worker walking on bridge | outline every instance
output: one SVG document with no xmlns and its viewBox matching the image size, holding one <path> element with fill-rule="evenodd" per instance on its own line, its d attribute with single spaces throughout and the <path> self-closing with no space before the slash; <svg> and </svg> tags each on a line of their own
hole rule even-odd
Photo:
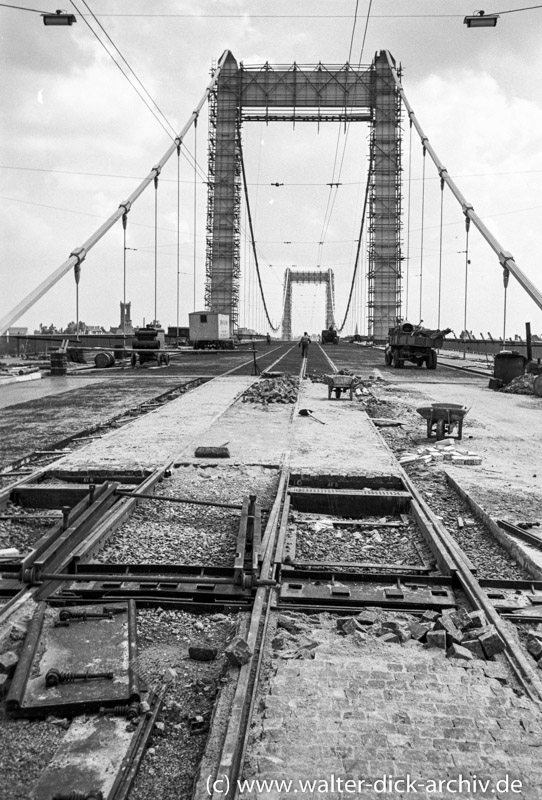
<svg viewBox="0 0 542 800">
<path fill-rule="evenodd" d="M 302 358 L 308 358 L 308 352 L 311 341 L 310 337 L 307 332 L 304 332 L 303 336 L 302 336 L 298 345 L 301 349 L 301 354 Z"/>
</svg>

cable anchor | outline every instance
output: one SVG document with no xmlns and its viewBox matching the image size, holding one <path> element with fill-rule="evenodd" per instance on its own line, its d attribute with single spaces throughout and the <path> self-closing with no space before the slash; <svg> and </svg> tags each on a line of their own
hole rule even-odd
<svg viewBox="0 0 542 800">
<path fill-rule="evenodd" d="M 74 275 L 75 281 L 78 286 L 79 283 L 81 270 L 80 266 L 82 262 L 86 256 L 86 251 L 84 247 L 79 247 L 70 253 L 70 258 L 76 258 L 76 262 L 74 266 Z"/>
</svg>

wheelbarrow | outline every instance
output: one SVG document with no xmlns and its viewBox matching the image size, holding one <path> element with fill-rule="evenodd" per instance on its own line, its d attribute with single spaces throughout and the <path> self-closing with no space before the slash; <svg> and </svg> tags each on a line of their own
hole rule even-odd
<svg viewBox="0 0 542 800">
<path fill-rule="evenodd" d="M 462 434 L 463 420 L 469 410 L 467 407 L 460 404 L 444 403 L 435 403 L 430 406 L 417 408 L 417 413 L 425 419 L 427 423 L 427 438 L 431 438 L 435 429 L 436 440 L 441 440 L 447 437 L 462 439 Z M 452 434 L 457 427 L 457 436 L 453 437 Z"/>
<path fill-rule="evenodd" d="M 352 400 L 355 387 L 360 381 L 353 376 L 349 375 L 329 374 L 324 376 L 328 387 L 328 399 L 331 399 L 332 393 L 334 391 L 336 399 L 340 399 L 342 393 L 349 392 L 349 399 Z"/>
</svg>

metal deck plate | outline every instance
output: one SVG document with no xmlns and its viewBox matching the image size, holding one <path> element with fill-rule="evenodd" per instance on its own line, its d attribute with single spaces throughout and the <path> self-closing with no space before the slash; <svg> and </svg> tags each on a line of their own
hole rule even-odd
<svg viewBox="0 0 542 800">
<path fill-rule="evenodd" d="M 332 606 L 336 605 L 396 607 L 406 608 L 424 608 L 436 610 L 455 607 L 456 601 L 452 589 L 444 585 L 413 582 L 397 584 L 374 581 L 314 581 L 292 577 L 292 579 L 284 580 L 280 589 L 279 601 Z"/>
<path fill-rule="evenodd" d="M 361 489 L 342 489 L 299 487 L 290 486 L 288 492 L 291 499 L 292 509 L 310 513 L 339 514 L 344 517 L 359 517 L 365 515 L 395 515 L 408 512 L 410 507 L 411 493 L 404 491 Z"/>
<path fill-rule="evenodd" d="M 8 704 L 11 710 L 20 715 L 35 716 L 53 712 L 59 715 L 77 713 L 86 708 L 97 708 L 103 705 L 123 704 L 129 700 L 131 691 L 128 621 L 128 603 L 117 603 L 117 607 L 125 606 L 125 613 L 117 614 L 110 619 L 90 619 L 70 622 L 69 627 L 55 627 L 54 622 L 58 617 L 58 612 L 50 608 L 46 611 L 34 654 L 30 666 L 22 700 L 8 696 Z M 46 687 L 45 677 L 49 669 L 75 673 L 88 672 L 113 672 L 113 679 L 92 679 L 61 683 L 53 687 Z M 103 606 L 71 607 L 72 612 L 83 610 L 101 613 Z"/>
</svg>

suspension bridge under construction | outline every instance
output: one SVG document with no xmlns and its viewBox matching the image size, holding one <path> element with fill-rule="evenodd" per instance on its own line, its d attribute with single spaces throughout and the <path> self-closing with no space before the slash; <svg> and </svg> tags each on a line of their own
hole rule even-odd
<svg viewBox="0 0 542 800">
<path fill-rule="evenodd" d="M 407 99 L 400 63 L 385 49 L 369 64 L 245 65 L 227 49 L 212 68 L 210 81 L 182 130 L 131 194 L 121 197 L 108 219 L 0 320 L 0 345 L 25 344 L 0 375 L 0 748 L 4 756 L 1 800 L 205 800 L 376 797 L 477 797 L 539 799 L 542 795 L 542 633 L 542 465 L 538 431 L 542 396 L 542 343 L 530 336 L 508 351 L 506 320 L 509 277 L 542 310 L 542 294 L 482 220 L 448 172 Z M 246 129 L 285 124 L 317 129 L 332 122 L 343 132 L 368 130 L 366 151 L 356 138 L 357 158 L 366 166 L 345 225 L 356 226 L 348 263 L 333 264 L 322 255 L 342 165 L 338 138 L 321 239 L 309 242 L 307 213 L 292 213 L 274 245 L 319 244 L 318 257 L 280 264 L 280 290 L 269 291 L 270 261 L 261 252 L 263 221 Z M 446 341 L 450 300 L 461 298 L 467 330 L 473 228 L 502 290 L 502 338 L 484 340 L 485 354 Z M 69 334 L 28 337 L 12 328 L 63 279 L 75 283 L 76 322 Z M 193 191 L 193 305 L 185 338 L 180 329 L 180 166 L 183 156 L 194 174 L 184 197 Z M 102 309 L 123 284 L 120 329 L 89 342 L 79 336 L 80 302 L 88 286 L 99 287 Z M 155 316 L 150 324 L 132 328 L 133 303 L 127 299 L 127 255 L 138 224 L 155 237 L 144 271 L 129 274 Z M 463 230 L 464 282 L 452 274 L 454 298 L 442 274 L 445 194 Z M 304 291 L 322 296 L 321 341 L 299 336 L 296 295 Z M 421 159 L 419 253 L 412 244 L 412 143 L 417 137 Z M 176 288 L 159 257 L 159 209 L 176 235 Z M 207 170 L 187 140 L 207 112 Z M 426 209 L 441 219 L 429 235 L 434 250 L 425 260 Z M 169 315 L 176 299 L 176 327 L 160 326 L 167 291 Z M 430 305 L 436 327 L 421 327 L 422 309 Z M 196 203 L 197 182 L 205 182 L 205 205 Z M 433 201 L 426 190 L 427 173 L 433 174 Z M 177 166 L 176 182 L 167 177 L 166 167 Z M 423 304 L 427 283 L 438 290 Z M 196 239 L 206 242 L 197 259 Z M 35 364 L 28 364 L 33 337 Z"/>
<path fill-rule="evenodd" d="M 542 309 L 542 294 L 521 269 L 510 252 L 491 233 L 442 164 L 409 103 L 401 82 L 401 72 L 389 51 L 378 51 L 372 63 L 365 67 L 317 65 L 303 66 L 239 65 L 231 52 L 225 51 L 212 73 L 212 79 L 186 125 L 140 185 L 82 245 L 74 247 L 67 260 L 0 319 L 0 336 L 11 327 L 66 274 L 72 271 L 76 282 L 77 306 L 81 269 L 92 270 L 91 249 L 118 223 L 124 227 L 126 260 L 126 231 L 132 208 L 145 191 L 154 185 L 156 205 L 161 172 L 173 154 L 181 155 L 187 133 L 196 123 L 206 102 L 209 106 L 206 243 L 204 304 L 207 310 L 229 316 L 231 335 L 239 328 L 241 263 L 240 247 L 243 198 L 249 230 L 249 239 L 256 270 L 259 299 L 264 310 L 264 326 L 288 340 L 292 335 L 292 286 L 302 284 L 324 284 L 326 295 L 321 324 L 344 330 L 354 301 L 364 306 L 367 336 L 378 342 L 385 341 L 389 328 L 404 318 L 404 263 L 411 260 L 404 252 L 402 137 L 405 122 L 419 135 L 425 165 L 428 155 L 440 179 L 441 199 L 447 189 L 458 204 L 466 225 L 468 262 L 468 234 L 471 224 L 475 226 L 495 256 L 495 264 L 502 272 L 505 294 L 510 273 L 538 307 Z M 286 122 L 319 124 L 332 121 L 349 125 L 356 121 L 370 125 L 369 164 L 355 257 L 350 266 L 351 278 L 348 296 L 337 301 L 333 268 L 319 270 L 319 265 L 305 264 L 302 269 L 287 268 L 284 273 L 282 310 L 271 309 L 264 292 L 243 156 L 242 127 L 257 121 L 268 124 Z M 365 292 L 353 292 L 363 267 L 360 258 L 363 240 L 366 244 Z M 158 266 L 155 252 L 154 316 L 157 320 Z M 338 304 L 346 308 L 342 319 L 338 319 Z M 439 267 L 439 322 L 440 326 L 441 278 Z M 420 273 L 420 312 L 421 308 L 422 277 Z"/>
</svg>

